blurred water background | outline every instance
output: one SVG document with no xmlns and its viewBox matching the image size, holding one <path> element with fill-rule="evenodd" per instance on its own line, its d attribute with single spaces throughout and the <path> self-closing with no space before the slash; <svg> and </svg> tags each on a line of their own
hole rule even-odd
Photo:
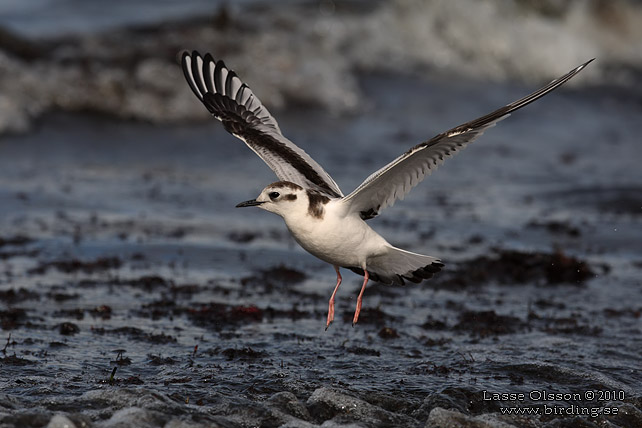
<svg viewBox="0 0 642 428">
<path fill-rule="evenodd" d="M 642 426 L 642 379 L 640 372 L 642 293 L 642 147 L 637 129 L 642 111 L 642 1 L 470 0 L 444 1 L 153 1 L 7 0 L 0 3 L 0 329 L 0 426 L 169 426 L 173 427 L 448 426 L 479 427 Z M 337 320 L 326 333 L 322 328 L 335 271 L 298 248 L 278 217 L 257 210 L 240 212 L 233 205 L 256 196 L 275 177 L 264 164 L 213 120 L 189 90 L 175 57 L 184 48 L 223 58 L 268 106 L 286 135 L 319 161 L 347 193 L 373 171 L 415 144 L 520 97 L 593 57 L 597 60 L 565 86 L 499 124 L 371 224 L 394 245 L 443 258 L 447 269 L 430 282 L 399 288 L 372 285 L 365 293 L 363 318 L 353 330 L 349 324 L 360 279 L 348 272 L 337 300 Z M 544 414 L 544 405 L 600 410 L 597 415 Z M 533 390 L 581 395 L 543 401 L 528 396 Z M 526 399 L 485 400 L 483 391 L 526 394 Z M 536 415 L 505 414 L 510 407 L 540 409 Z"/>
</svg>

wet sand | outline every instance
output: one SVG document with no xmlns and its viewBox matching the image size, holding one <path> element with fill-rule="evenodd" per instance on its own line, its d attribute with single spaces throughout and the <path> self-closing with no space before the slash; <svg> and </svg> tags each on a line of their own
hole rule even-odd
<svg viewBox="0 0 642 428">
<path fill-rule="evenodd" d="M 77 426 L 338 426 L 565 426 L 642 426 L 641 324 L 642 152 L 635 126 L 642 112 L 638 98 L 607 87 L 557 91 L 497 125 L 371 224 L 395 245 L 443 258 L 445 271 L 423 284 L 394 287 L 372 284 L 366 291 L 362 316 L 356 328 L 349 326 L 361 278 L 346 271 L 337 302 L 337 320 L 324 332 L 327 301 L 334 284 L 334 270 L 297 247 L 279 217 L 257 210 L 236 210 L 233 205 L 256 196 L 274 178 L 268 168 L 215 121 L 163 127 L 86 114 L 51 114 L 40 120 L 34 132 L 0 139 L 0 324 L 2 331 L 0 422 L 3 426 L 40 426 L 69 419 Z M 285 134 L 325 166 L 345 192 L 359 184 L 369 173 L 420 141 L 528 93 L 532 86 L 416 79 L 398 74 L 360 75 L 360 90 L 370 98 L 368 111 L 339 117 L 311 109 L 274 111 Z M 547 407 L 582 408 L 617 409 L 617 415 L 543 414 Z M 505 415 L 502 409 L 536 407 L 541 415 Z M 491 393 L 514 393 L 494 399 Z"/>
</svg>

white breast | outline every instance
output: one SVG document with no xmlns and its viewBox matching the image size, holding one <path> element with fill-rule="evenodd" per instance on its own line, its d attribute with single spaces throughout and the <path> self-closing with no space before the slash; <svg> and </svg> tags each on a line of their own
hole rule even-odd
<svg viewBox="0 0 642 428">
<path fill-rule="evenodd" d="M 344 266 L 361 267 L 366 263 L 367 258 L 381 253 L 388 243 L 362 220 L 359 216 L 352 214 L 346 216 L 339 208 L 335 201 L 331 201 L 324 206 L 324 212 L 322 218 L 316 218 L 308 214 L 295 216 L 289 216 L 285 219 L 286 224 L 296 241 L 307 251 L 320 259 L 337 266 Z"/>
</svg>

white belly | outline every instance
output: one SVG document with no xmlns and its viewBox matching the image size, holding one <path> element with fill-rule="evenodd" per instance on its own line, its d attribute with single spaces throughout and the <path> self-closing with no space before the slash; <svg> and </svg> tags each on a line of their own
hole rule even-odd
<svg viewBox="0 0 642 428">
<path fill-rule="evenodd" d="M 389 244 L 360 218 L 355 216 L 341 217 L 334 216 L 332 211 L 326 210 L 323 219 L 317 219 L 308 216 L 304 221 L 291 221 L 286 223 L 295 240 L 307 251 L 320 259 L 336 266 L 353 267 L 361 267 L 365 266 L 369 257 L 382 254 L 385 248 Z"/>
</svg>

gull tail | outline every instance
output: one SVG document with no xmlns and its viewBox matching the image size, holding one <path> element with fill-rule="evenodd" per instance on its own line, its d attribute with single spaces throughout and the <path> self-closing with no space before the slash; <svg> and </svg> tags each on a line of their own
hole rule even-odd
<svg viewBox="0 0 642 428">
<path fill-rule="evenodd" d="M 374 257 L 370 257 L 367 261 L 367 270 L 371 279 L 375 281 L 387 284 L 391 284 L 404 285 L 406 280 L 415 283 L 431 278 L 435 273 L 439 272 L 444 265 L 438 258 L 414 253 L 391 246 L 387 248 L 385 253 Z M 348 268 L 357 274 L 364 275 L 363 269 L 350 267 Z"/>
</svg>

